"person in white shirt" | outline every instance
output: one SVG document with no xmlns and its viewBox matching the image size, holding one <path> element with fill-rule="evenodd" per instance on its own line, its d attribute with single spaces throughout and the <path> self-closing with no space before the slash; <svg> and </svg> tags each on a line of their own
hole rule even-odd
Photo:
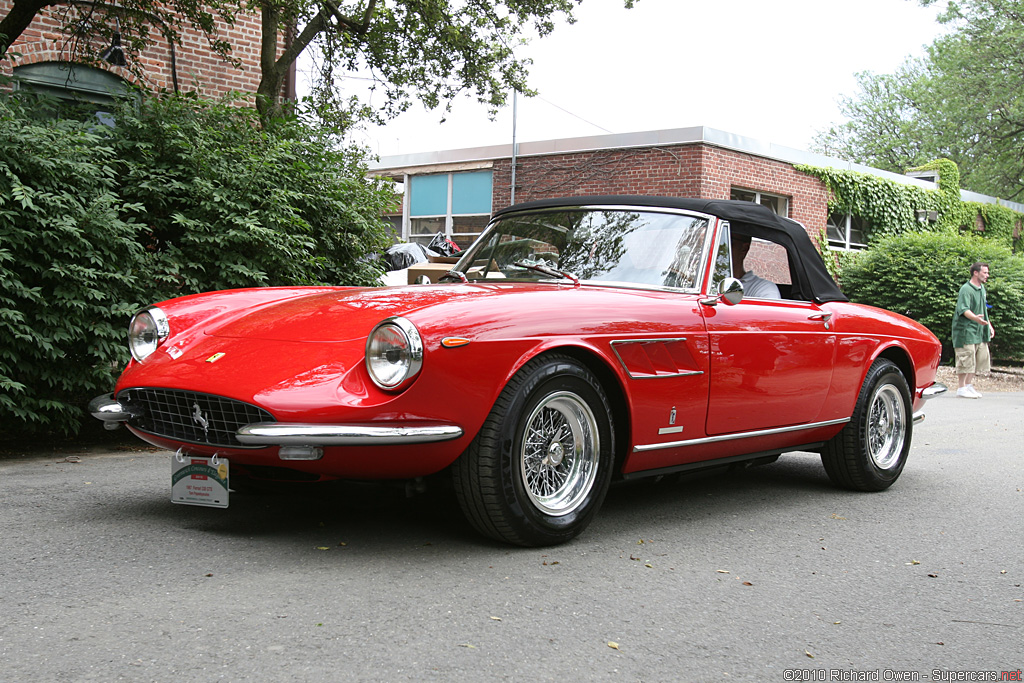
<svg viewBox="0 0 1024 683">
<path fill-rule="evenodd" d="M 769 280 L 759 277 L 752 271 L 744 270 L 744 260 L 751 246 L 751 237 L 732 234 L 731 238 L 733 274 L 744 286 L 744 298 L 768 298 L 781 299 L 781 294 L 777 285 Z"/>
</svg>

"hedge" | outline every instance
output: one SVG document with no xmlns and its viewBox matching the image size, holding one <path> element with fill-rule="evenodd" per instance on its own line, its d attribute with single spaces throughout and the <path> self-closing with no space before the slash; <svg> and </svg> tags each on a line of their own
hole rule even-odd
<svg viewBox="0 0 1024 683">
<path fill-rule="evenodd" d="M 930 233 L 910 233 L 882 238 L 842 270 L 841 286 L 851 300 L 876 306 L 902 313 L 924 324 L 950 349 L 952 317 L 959 287 L 970 278 L 970 266 L 975 262 L 987 262 L 990 267 L 990 278 L 986 286 L 991 319 L 997 333 L 990 347 L 994 356 L 1004 360 L 1017 360 L 1024 357 L 1024 258 L 1013 254 L 1008 246 L 973 235 L 944 232 Z"/>
<path fill-rule="evenodd" d="M 340 148 L 314 126 L 296 117 L 277 120 L 263 130 L 253 111 L 226 101 L 206 101 L 189 96 L 124 101 L 115 110 L 116 126 L 99 125 L 95 119 L 72 120 L 49 117 L 47 102 L 7 95 L 0 104 L 0 435 L 75 434 L 84 420 L 87 400 L 109 389 L 128 356 L 123 338 L 130 315 L 143 305 L 178 295 L 235 287 L 304 284 L 374 285 L 381 272 L 372 257 L 387 245 L 386 225 L 380 218 L 395 198 L 386 183 L 367 180 L 365 156 L 357 150 Z"/>
</svg>

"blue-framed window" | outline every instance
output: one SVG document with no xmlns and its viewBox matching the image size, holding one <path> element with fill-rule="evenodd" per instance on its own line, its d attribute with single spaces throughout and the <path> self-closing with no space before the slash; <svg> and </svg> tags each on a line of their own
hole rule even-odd
<svg viewBox="0 0 1024 683">
<path fill-rule="evenodd" d="M 492 171 L 478 171 L 432 174 L 412 176 L 409 180 L 409 239 L 426 245 L 439 231 L 465 249 L 479 236 L 489 219 L 492 205 Z"/>
</svg>

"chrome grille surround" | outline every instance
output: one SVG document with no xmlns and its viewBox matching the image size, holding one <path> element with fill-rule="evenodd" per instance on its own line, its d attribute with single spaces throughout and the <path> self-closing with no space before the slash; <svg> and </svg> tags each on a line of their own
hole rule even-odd
<svg viewBox="0 0 1024 683">
<path fill-rule="evenodd" d="M 138 414 L 129 421 L 130 426 L 153 435 L 196 444 L 236 448 L 252 448 L 241 443 L 236 437 L 237 430 L 247 424 L 276 421 L 270 413 L 256 406 L 240 401 L 214 395 L 183 390 L 156 388 L 130 388 L 117 393 L 117 401 Z"/>
</svg>

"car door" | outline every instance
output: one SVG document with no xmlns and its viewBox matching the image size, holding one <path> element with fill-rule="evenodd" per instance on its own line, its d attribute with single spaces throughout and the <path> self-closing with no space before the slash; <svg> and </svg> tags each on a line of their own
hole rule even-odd
<svg viewBox="0 0 1024 683">
<path fill-rule="evenodd" d="M 830 321 L 832 313 L 811 302 L 784 298 L 757 298 L 747 296 L 736 305 L 704 299 L 703 304 L 709 347 L 709 387 L 706 432 L 708 436 L 738 433 L 804 424 L 815 420 L 828 394 L 837 345 Z M 788 256 L 783 246 L 756 239 L 756 248 L 747 254 L 747 263 L 729 247 L 732 228 L 726 223 L 720 230 L 712 283 L 720 283 L 723 278 L 753 268 L 761 270 L 787 295 L 793 287 Z M 739 258 L 739 268 L 732 267 Z"/>
<path fill-rule="evenodd" d="M 819 413 L 829 390 L 836 347 L 836 338 L 829 328 L 830 312 L 810 302 L 748 299 L 733 306 L 722 304 L 704 307 L 709 340 L 709 396 L 706 431 L 709 436 L 774 428 L 813 422 Z"/>
</svg>

